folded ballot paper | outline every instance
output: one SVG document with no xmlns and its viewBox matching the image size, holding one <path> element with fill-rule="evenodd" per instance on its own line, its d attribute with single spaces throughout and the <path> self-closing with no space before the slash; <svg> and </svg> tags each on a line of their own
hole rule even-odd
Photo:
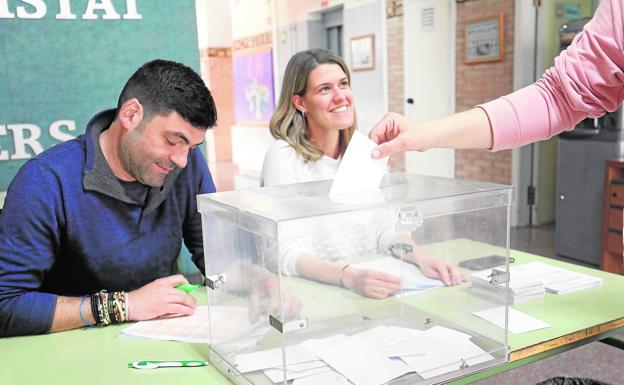
<svg viewBox="0 0 624 385">
<path fill-rule="evenodd" d="M 603 282 L 602 278 L 557 267 L 541 262 L 531 262 L 525 264 L 510 266 L 510 275 L 509 290 L 507 294 L 508 303 L 515 304 L 526 302 L 538 298 L 543 298 L 545 292 L 562 295 L 594 287 L 601 286 Z M 476 294 L 495 300 L 504 300 L 505 285 L 493 285 L 489 283 L 492 270 L 486 270 L 471 274 L 472 285 L 471 290 Z"/>
<path fill-rule="evenodd" d="M 459 369 L 457 363 L 464 362 L 469 365 L 474 365 L 494 359 L 491 355 L 472 342 L 469 335 L 450 328 L 435 326 L 426 330 L 422 330 L 392 326 L 378 326 L 350 336 L 340 334 L 321 339 L 310 339 L 286 348 L 286 371 L 282 368 L 283 360 L 281 347 L 237 355 L 236 366 L 240 372 L 245 373 L 260 370 L 275 383 L 284 382 L 284 372 L 288 381 L 293 380 L 292 385 L 331 384 L 377 385 L 391 381 L 408 373 L 415 372 L 426 379 Z"/>
</svg>

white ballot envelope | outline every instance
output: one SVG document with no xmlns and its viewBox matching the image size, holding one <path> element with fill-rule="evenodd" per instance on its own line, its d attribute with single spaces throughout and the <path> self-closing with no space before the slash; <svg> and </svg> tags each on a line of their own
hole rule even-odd
<svg viewBox="0 0 624 385">
<path fill-rule="evenodd" d="M 351 139 L 333 181 L 329 194 L 331 196 L 348 193 L 376 190 L 378 190 L 385 172 L 389 157 L 385 157 L 380 159 L 373 159 L 371 156 L 372 150 L 378 145 L 357 129 Z"/>
</svg>

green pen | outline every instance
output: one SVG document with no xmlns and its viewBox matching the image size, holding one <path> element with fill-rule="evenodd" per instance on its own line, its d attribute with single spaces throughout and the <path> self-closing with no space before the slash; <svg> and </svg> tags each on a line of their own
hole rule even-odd
<svg viewBox="0 0 624 385">
<path fill-rule="evenodd" d="M 193 360 L 184 360 L 180 361 L 141 361 L 128 363 L 128 368 L 145 369 L 152 369 L 166 367 L 195 367 L 206 366 L 209 364 L 207 361 Z"/>
<path fill-rule="evenodd" d="M 175 288 L 183 291 L 190 294 L 191 293 L 198 288 L 202 286 L 195 284 L 185 283 L 175 287 Z"/>
</svg>

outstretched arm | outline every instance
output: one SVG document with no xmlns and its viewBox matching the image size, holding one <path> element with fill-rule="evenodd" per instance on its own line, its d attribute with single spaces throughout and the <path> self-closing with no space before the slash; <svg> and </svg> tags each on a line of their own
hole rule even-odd
<svg viewBox="0 0 624 385">
<path fill-rule="evenodd" d="M 433 148 L 487 148 L 495 151 L 512 148 L 549 138 L 563 131 L 573 129 L 576 124 L 586 117 L 596 118 L 619 107 L 624 99 L 624 49 L 624 3 L 619 0 L 604 0 L 592 19 L 575 38 L 570 46 L 557 57 L 554 64 L 536 83 L 470 110 L 429 122 L 412 122 L 398 114 L 390 113 L 370 131 L 370 138 L 380 145 L 372 153 L 374 159 L 407 150 L 423 151 Z"/>
<path fill-rule="evenodd" d="M 451 115 L 437 120 L 420 122 L 410 120 L 401 115 L 394 113 L 388 113 L 380 122 L 375 125 L 369 134 L 370 138 L 378 144 L 377 148 L 373 150 L 372 157 L 377 159 L 407 150 L 424 151 L 434 148 L 454 148 L 458 149 L 471 148 L 492 148 L 492 132 L 488 118 L 484 111 L 480 107 L 467 111 Z"/>
</svg>

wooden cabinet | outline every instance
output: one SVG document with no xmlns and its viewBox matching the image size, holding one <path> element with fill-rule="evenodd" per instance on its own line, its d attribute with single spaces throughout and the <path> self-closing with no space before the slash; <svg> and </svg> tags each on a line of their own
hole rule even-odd
<svg viewBox="0 0 624 385">
<path fill-rule="evenodd" d="M 601 246 L 601 263 L 603 270 L 624 275 L 624 243 L 623 238 L 624 226 L 623 222 L 624 218 L 624 160 L 612 160 L 606 162 L 605 189 Z"/>
</svg>

